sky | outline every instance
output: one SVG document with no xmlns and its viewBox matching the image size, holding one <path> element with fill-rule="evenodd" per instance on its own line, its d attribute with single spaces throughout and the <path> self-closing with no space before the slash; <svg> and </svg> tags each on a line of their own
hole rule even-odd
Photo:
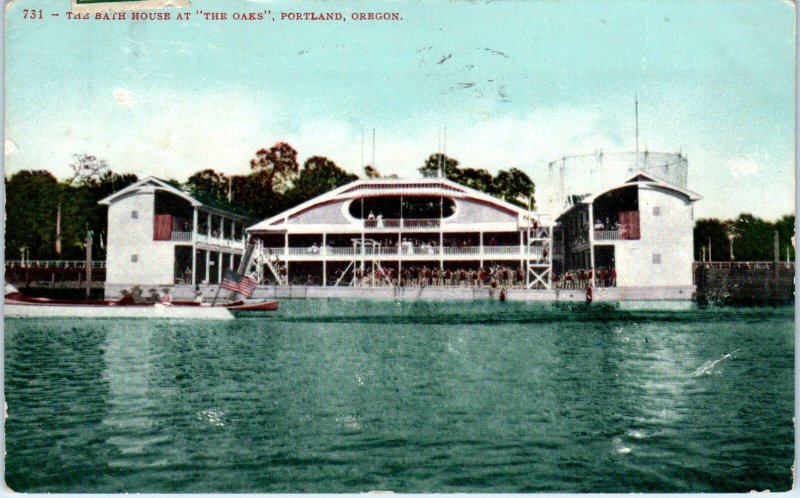
<svg viewBox="0 0 800 498">
<path fill-rule="evenodd" d="M 375 164 L 382 173 L 412 178 L 428 156 L 443 148 L 442 129 L 446 127 L 446 153 L 467 167 L 525 170 L 543 191 L 550 180 L 546 164 L 567 155 L 635 150 L 634 98 L 638 96 L 640 149 L 684 153 L 689 159 L 689 188 L 704 197 L 695 205 L 695 217 L 733 217 L 744 211 L 770 219 L 794 212 L 795 90 L 794 6 L 781 0 L 749 1 L 605 0 L 592 2 L 563 0 L 422 2 L 374 0 L 308 1 L 191 0 L 192 20 L 159 22 L 66 20 L 69 2 L 28 0 L 7 7 L 5 175 L 26 169 L 46 169 L 67 178 L 73 153 L 90 153 L 107 160 L 113 171 L 185 179 L 194 172 L 208 167 L 230 174 L 246 174 L 255 151 L 286 140 L 298 150 L 300 160 L 323 154 L 351 172 L 360 173 L 362 162 L 372 163 L 372 132 L 375 128 Z M 331 12 L 342 12 L 346 22 L 270 21 L 278 12 Z M 222 10 L 232 13 L 269 11 L 266 21 L 202 21 L 195 11 Z M 399 12 L 401 21 L 352 22 L 351 12 Z M 22 8 L 43 8 L 45 20 L 22 19 Z"/>
</svg>

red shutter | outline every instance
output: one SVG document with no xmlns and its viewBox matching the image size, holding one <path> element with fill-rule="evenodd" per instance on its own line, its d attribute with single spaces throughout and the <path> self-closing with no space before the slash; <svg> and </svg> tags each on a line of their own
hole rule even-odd
<svg viewBox="0 0 800 498">
<path fill-rule="evenodd" d="M 173 227 L 173 217 L 170 215 L 155 215 L 154 220 L 154 241 L 166 241 L 170 240 Z"/>
<path fill-rule="evenodd" d="M 620 212 L 619 220 L 620 230 L 620 238 L 628 240 L 636 240 L 640 239 L 640 220 L 638 211 L 629 211 L 625 212 Z"/>
</svg>

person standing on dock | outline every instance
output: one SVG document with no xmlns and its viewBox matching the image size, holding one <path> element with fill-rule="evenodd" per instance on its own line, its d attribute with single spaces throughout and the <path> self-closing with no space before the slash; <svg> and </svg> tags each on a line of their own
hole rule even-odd
<svg viewBox="0 0 800 498">
<path fill-rule="evenodd" d="M 172 297 L 169 291 L 169 287 L 164 289 L 164 294 L 161 298 L 160 303 L 166 305 L 172 305 Z"/>
<path fill-rule="evenodd" d="M 150 301 L 153 305 L 154 304 L 160 303 L 161 297 L 157 289 L 156 288 L 152 288 L 148 291 L 151 293 L 150 296 Z"/>
</svg>

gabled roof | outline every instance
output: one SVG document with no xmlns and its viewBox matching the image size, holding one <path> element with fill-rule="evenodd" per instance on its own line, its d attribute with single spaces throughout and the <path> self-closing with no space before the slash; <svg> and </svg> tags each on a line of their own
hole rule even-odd
<svg viewBox="0 0 800 498">
<path fill-rule="evenodd" d="M 99 201 L 98 204 L 105 205 L 109 205 L 118 198 L 127 194 L 147 187 L 165 191 L 181 197 L 196 207 L 204 205 L 185 192 L 171 185 L 165 181 L 153 176 L 149 176 L 138 181 L 119 191 L 114 193 Z"/>
<path fill-rule="evenodd" d="M 359 179 L 337 188 L 260 222 L 246 229 L 254 231 L 265 230 L 272 225 L 278 224 L 298 213 L 311 209 L 316 206 L 332 202 L 349 200 L 365 197 L 372 197 L 389 195 L 442 196 L 454 198 L 472 199 L 491 204 L 498 208 L 506 210 L 518 215 L 527 215 L 528 211 L 521 207 L 445 178 L 401 179 L 385 179 Z"/>
<path fill-rule="evenodd" d="M 586 196 L 577 203 L 570 206 L 562 210 L 556 218 L 557 220 L 580 204 L 592 204 L 599 197 L 612 191 L 633 186 L 645 186 L 661 188 L 679 193 L 685 196 L 692 202 L 702 199 L 702 196 L 692 191 L 678 187 L 655 176 L 640 170 L 631 175 L 623 182 L 614 186 L 604 189 L 596 193 Z"/>
<path fill-rule="evenodd" d="M 642 186 L 658 187 L 674 191 L 683 195 L 693 202 L 702 199 L 702 196 L 692 191 L 680 188 L 675 185 L 660 179 L 650 174 L 640 170 L 632 175 L 623 183 L 606 189 L 582 199 L 580 203 L 591 204 L 599 197 L 611 191 L 629 186 L 635 183 Z"/>
<path fill-rule="evenodd" d="M 105 205 L 110 205 L 117 199 L 128 194 L 145 188 L 165 191 L 180 197 L 184 199 L 194 207 L 202 207 L 206 210 L 233 216 L 237 218 L 248 219 L 248 215 L 237 212 L 238 210 L 232 206 L 224 206 L 222 203 L 210 198 L 199 200 L 194 196 L 174 186 L 163 180 L 153 176 L 149 176 L 136 182 L 121 190 L 114 193 L 99 201 L 98 204 Z"/>
</svg>

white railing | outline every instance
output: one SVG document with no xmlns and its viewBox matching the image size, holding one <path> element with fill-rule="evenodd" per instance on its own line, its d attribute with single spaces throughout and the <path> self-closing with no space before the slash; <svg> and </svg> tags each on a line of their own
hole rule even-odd
<svg viewBox="0 0 800 498">
<path fill-rule="evenodd" d="M 620 235 L 619 230 L 594 230 L 594 240 L 622 240 Z"/>
<path fill-rule="evenodd" d="M 403 228 L 437 228 L 441 226 L 441 219 L 403 219 Z"/>
<path fill-rule="evenodd" d="M 238 239 L 230 239 L 224 238 L 217 236 L 216 237 L 197 233 L 197 241 L 211 245 L 221 246 L 226 247 L 244 247 L 246 242 L 246 238 Z"/>
<path fill-rule="evenodd" d="M 515 246 L 484 246 L 484 254 L 491 255 L 518 254 L 524 252 L 524 247 L 517 245 Z"/>
<path fill-rule="evenodd" d="M 83 260 L 7 260 L 4 265 L 9 268 L 21 267 L 22 268 L 75 268 L 84 269 L 87 263 Z M 92 261 L 91 267 L 97 269 L 102 269 L 106 268 L 106 262 L 99 260 L 97 261 Z"/>
<path fill-rule="evenodd" d="M 450 247 L 444 246 L 444 255 L 465 255 L 480 254 L 480 247 L 478 246 L 473 247 L 469 246 L 465 247 Z"/>
<path fill-rule="evenodd" d="M 402 227 L 402 219 L 365 219 L 364 222 L 364 228 L 398 228 Z"/>
<path fill-rule="evenodd" d="M 437 228 L 441 226 L 441 220 L 437 218 L 433 219 L 368 219 L 363 221 L 365 228 L 376 229 L 421 228 Z"/>
<path fill-rule="evenodd" d="M 426 246 L 376 247 L 365 247 L 363 251 L 364 256 L 429 256 L 433 257 L 448 256 L 524 256 L 528 255 L 538 258 L 543 258 L 543 251 L 541 247 L 535 246 L 484 246 L 482 252 L 480 246 L 455 247 Z M 287 252 L 285 247 L 266 248 L 269 254 L 282 258 L 287 256 L 305 258 L 342 257 L 357 257 L 363 254 L 361 248 L 347 247 L 289 247 Z"/>
<path fill-rule="evenodd" d="M 185 232 L 173 231 L 171 234 L 170 240 L 173 241 L 190 242 L 192 239 L 192 232 Z"/>
</svg>

